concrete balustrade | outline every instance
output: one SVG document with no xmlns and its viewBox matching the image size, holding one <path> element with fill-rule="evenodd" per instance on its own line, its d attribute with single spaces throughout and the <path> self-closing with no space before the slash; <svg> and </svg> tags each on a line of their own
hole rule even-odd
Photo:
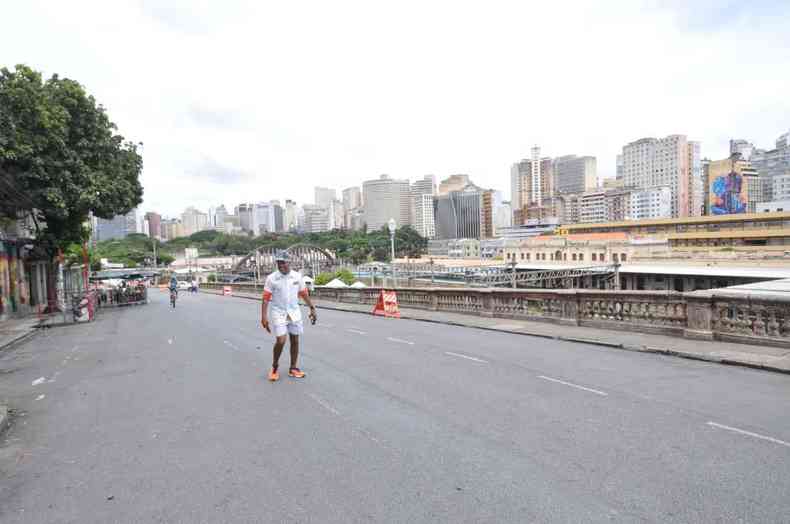
<svg viewBox="0 0 790 524">
<path fill-rule="evenodd" d="M 496 318 L 551 322 L 561 324 L 670 335 L 709 340 L 719 340 L 785 347 L 790 347 L 790 297 L 776 294 L 759 295 L 727 292 L 727 289 L 691 292 L 644 291 L 580 290 L 423 288 L 396 288 L 399 303 L 402 307 L 473 315 Z M 374 305 L 382 288 L 317 288 L 312 293 L 317 299 L 343 303 Z M 233 291 L 262 293 L 262 284 L 232 284 Z M 203 284 L 204 288 L 222 289 L 222 284 Z"/>
</svg>

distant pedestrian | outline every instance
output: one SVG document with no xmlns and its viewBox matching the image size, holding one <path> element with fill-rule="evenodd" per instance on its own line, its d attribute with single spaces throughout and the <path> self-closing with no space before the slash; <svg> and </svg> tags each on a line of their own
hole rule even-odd
<svg viewBox="0 0 790 524">
<path fill-rule="evenodd" d="M 192 287 L 192 289 L 191 289 L 193 293 L 197 293 L 198 291 L 198 283 L 197 279 L 193 279 L 191 283 Z"/>
<path fill-rule="evenodd" d="M 290 365 L 288 375 L 295 378 L 305 378 L 305 373 L 298 368 L 299 337 L 303 332 L 302 314 L 299 303 L 299 298 L 303 299 L 310 308 L 309 318 L 314 325 L 317 319 L 316 312 L 301 274 L 295 271 L 290 270 L 287 254 L 282 252 L 277 254 L 275 258 L 278 270 L 267 276 L 264 287 L 261 314 L 261 324 L 266 331 L 275 335 L 276 339 L 273 349 L 273 362 L 268 377 L 271 382 L 279 380 L 278 364 L 286 341 L 286 333 L 290 339 Z"/>
</svg>

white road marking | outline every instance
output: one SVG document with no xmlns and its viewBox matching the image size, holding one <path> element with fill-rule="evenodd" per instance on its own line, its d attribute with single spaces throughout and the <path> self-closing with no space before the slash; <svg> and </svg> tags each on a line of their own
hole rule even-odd
<svg viewBox="0 0 790 524">
<path fill-rule="evenodd" d="M 477 362 L 482 363 L 488 363 L 488 361 L 469 356 L 451 352 L 445 352 L 446 355 L 454 356 L 457 357 Z"/>
<path fill-rule="evenodd" d="M 571 387 L 586 391 L 603 396 L 608 396 L 608 394 L 602 391 L 590 388 L 567 382 L 557 379 L 541 375 L 538 378 L 557 383 L 565 385 Z"/>
<path fill-rule="evenodd" d="M 346 328 L 346 331 L 352 332 L 361 335 L 365 335 L 366 333 L 366 332 L 352 328 Z"/>
<path fill-rule="evenodd" d="M 173 341 L 172 339 L 168 339 L 168 344 L 171 344 L 171 346 Z"/>
<path fill-rule="evenodd" d="M 39 395 L 35 400 L 37 401 L 41 400 L 45 398 L 45 395 L 43 394 Z"/>
<path fill-rule="evenodd" d="M 32 386 L 36 386 L 45 382 L 46 382 L 46 378 L 44 377 L 40 377 L 32 382 Z"/>
<path fill-rule="evenodd" d="M 389 337 L 386 339 L 392 342 L 406 344 L 410 345 L 414 345 L 414 342 L 409 341 L 392 337 Z"/>
<path fill-rule="evenodd" d="M 337 410 L 317 396 L 313 394 L 307 394 L 311 398 L 322 407 L 338 417 L 341 414 Z"/>
<path fill-rule="evenodd" d="M 733 432 L 767 441 L 788 447 L 790 447 L 790 442 L 783 441 L 775 438 L 763 435 L 740 429 L 724 425 L 709 421 L 707 425 L 721 429 L 728 430 Z"/>
<path fill-rule="evenodd" d="M 224 344 L 234 350 L 237 350 L 240 349 L 230 342 L 226 340 L 223 340 Z"/>
</svg>

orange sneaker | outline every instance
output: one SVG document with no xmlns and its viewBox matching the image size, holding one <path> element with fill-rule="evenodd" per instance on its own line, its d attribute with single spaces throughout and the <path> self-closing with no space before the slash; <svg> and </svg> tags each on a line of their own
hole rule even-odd
<svg viewBox="0 0 790 524">
<path fill-rule="evenodd" d="M 307 375 L 299 369 L 294 367 L 295 368 L 290 368 L 288 374 L 290 377 L 299 378 L 303 378 Z"/>
<path fill-rule="evenodd" d="M 279 373 L 276 368 L 271 368 L 268 375 L 268 380 L 272 382 L 275 382 L 279 380 L 280 376 L 279 377 Z"/>
</svg>

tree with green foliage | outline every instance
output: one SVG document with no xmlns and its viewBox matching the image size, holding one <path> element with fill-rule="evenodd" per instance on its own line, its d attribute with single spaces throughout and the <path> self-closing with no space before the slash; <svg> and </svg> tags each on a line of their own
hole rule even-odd
<svg viewBox="0 0 790 524">
<path fill-rule="evenodd" d="M 128 212 L 142 201 L 142 188 L 138 179 L 143 165 L 136 145 L 117 133 L 105 110 L 78 82 L 55 75 L 44 82 L 40 73 L 24 65 L 19 65 L 12 71 L 6 68 L 0 69 L 0 216 L 15 218 L 24 215 L 32 217 L 38 230 L 36 241 L 52 254 L 72 243 L 82 243 L 89 234 L 84 225 L 91 211 L 98 218 L 108 218 Z"/>
</svg>

